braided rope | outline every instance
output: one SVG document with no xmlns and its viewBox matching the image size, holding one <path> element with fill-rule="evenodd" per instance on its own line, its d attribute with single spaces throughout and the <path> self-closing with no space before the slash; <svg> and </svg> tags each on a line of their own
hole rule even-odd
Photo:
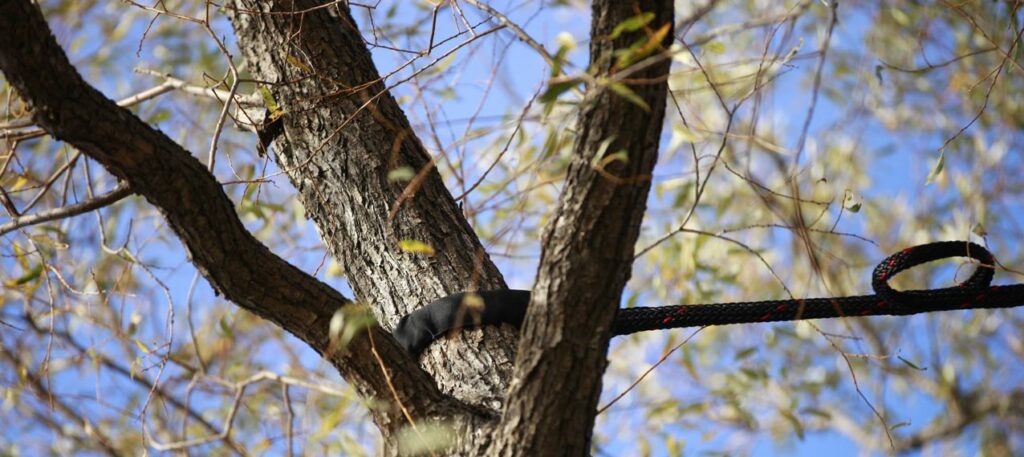
<svg viewBox="0 0 1024 457">
<path fill-rule="evenodd" d="M 613 322 L 612 335 L 624 335 L 644 331 L 703 326 L 860 316 L 903 315 L 960 309 L 1016 307 L 1024 304 L 1024 284 L 991 287 L 995 262 L 991 253 L 980 245 L 962 241 L 947 241 L 926 244 L 906 249 L 883 260 L 875 269 L 872 276 L 872 286 L 876 294 L 830 298 L 798 299 L 631 308 L 619 309 Z M 481 325 L 522 324 L 530 298 L 530 291 L 493 290 L 473 292 L 485 305 L 481 308 L 466 308 L 464 293 L 453 294 L 435 301 L 403 317 L 392 332 L 396 339 L 411 354 L 417 355 L 432 342 L 449 332 L 460 328 Z M 896 291 L 887 282 L 898 273 L 924 263 L 951 257 L 971 257 L 979 263 L 969 279 L 953 287 L 922 290 Z"/>
<path fill-rule="evenodd" d="M 799 299 L 632 308 L 619 310 L 613 324 L 612 335 L 625 335 L 643 331 L 702 326 L 828 318 L 852 316 L 903 315 L 960 309 L 1016 307 L 1024 304 L 1024 284 L 1001 286 L 990 286 L 994 273 L 994 258 L 988 250 L 974 243 L 959 241 L 947 241 L 921 245 L 903 250 L 883 260 L 875 269 L 872 276 L 872 286 L 877 294 L 829 298 Z M 908 291 L 897 291 L 888 286 L 888 280 L 900 272 L 924 263 L 950 257 L 969 257 L 978 261 L 978 266 L 970 277 L 956 286 L 946 288 Z"/>
</svg>

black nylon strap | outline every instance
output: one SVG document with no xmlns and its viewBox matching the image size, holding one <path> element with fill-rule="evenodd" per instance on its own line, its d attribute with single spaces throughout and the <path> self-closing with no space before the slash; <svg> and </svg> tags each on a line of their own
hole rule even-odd
<svg viewBox="0 0 1024 457">
<path fill-rule="evenodd" d="M 530 291 L 518 290 L 492 290 L 472 293 L 484 301 L 481 310 L 471 305 L 472 300 L 466 300 L 467 293 L 458 293 L 442 298 L 412 312 L 401 319 L 393 332 L 400 345 L 413 355 L 417 355 L 433 341 L 453 330 L 465 327 L 472 327 L 480 325 L 498 325 L 506 323 L 517 327 L 521 326 L 530 297 Z"/>
<path fill-rule="evenodd" d="M 852 316 L 903 315 L 959 309 L 1016 307 L 1024 303 L 1024 284 L 990 286 L 994 273 L 994 258 L 988 250 L 977 244 L 961 241 L 945 241 L 916 246 L 891 255 L 878 265 L 872 274 L 872 286 L 877 294 L 845 297 L 780 300 L 653 307 L 620 308 L 613 323 L 612 335 L 624 335 L 642 331 L 716 325 L 829 318 Z M 522 323 L 531 293 L 520 289 L 475 292 L 483 301 L 483 310 L 472 311 L 464 303 L 465 293 L 455 294 L 435 301 L 402 318 L 393 333 L 401 345 L 415 357 L 435 339 L 456 328 L 506 323 L 518 327 Z M 969 278 L 955 287 L 897 292 L 888 285 L 888 280 L 900 272 L 924 263 L 949 257 L 970 257 L 978 261 L 975 271 Z"/>
</svg>

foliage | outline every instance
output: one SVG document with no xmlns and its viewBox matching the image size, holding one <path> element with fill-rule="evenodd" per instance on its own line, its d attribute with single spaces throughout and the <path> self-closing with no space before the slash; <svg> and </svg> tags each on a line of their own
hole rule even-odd
<svg viewBox="0 0 1024 457">
<path fill-rule="evenodd" d="M 1020 211 L 1024 188 L 1024 109 L 1020 3 L 1012 2 L 843 2 L 834 21 L 827 1 L 679 3 L 667 126 L 625 306 L 867 293 L 869 268 L 884 255 L 909 245 L 933 240 L 970 239 L 991 245 L 1012 282 L 1022 261 Z M 373 400 L 359 399 L 318 356 L 279 330 L 213 295 L 157 212 L 143 200 L 131 197 L 89 214 L 9 231 L 0 241 L 0 319 L 7 325 L 0 340 L 0 391 L 3 395 L 0 455 L 62 455 L 92 452 L 98 436 L 129 455 L 230 429 L 229 440 L 212 440 L 193 447 L 195 455 L 280 454 L 291 448 L 315 455 L 370 455 L 378 438 L 366 416 Z M 929 449 L 942 454 L 1010 455 L 1023 449 L 1024 320 L 1018 310 L 732 327 L 635 335 L 614 342 L 603 396 L 610 402 L 667 353 L 662 364 L 598 417 L 595 450 L 607 454 L 757 454 L 766 448 L 805 452 L 837 439 L 872 453 Z M 499 20 L 465 3 L 383 1 L 372 7 L 352 5 L 378 65 L 468 217 L 514 287 L 530 288 L 536 266 L 541 229 L 550 218 L 566 170 L 585 87 L 599 84 L 630 100 L 628 73 L 652 54 L 645 41 L 617 58 L 623 80 L 595 80 L 586 69 L 586 2 L 491 2 L 543 49 L 535 48 L 510 28 L 482 35 Z M 233 83 L 227 58 L 211 35 L 224 40 L 232 56 L 239 56 L 222 10 L 211 3 L 159 2 L 177 15 L 211 19 L 210 28 L 130 2 L 43 0 L 47 19 L 83 76 L 116 100 L 175 79 L 228 91 Z M 257 154 L 255 135 L 230 120 L 219 140 L 215 171 L 249 229 L 275 252 L 344 291 L 343 269 L 328 257 L 287 180 L 268 158 Z M 53 138 L 24 138 L 26 107 L 1 79 L 5 103 L 0 114 L 3 206 L 24 215 L 62 207 L 114 189 L 115 178 Z M 206 160 L 222 101 L 178 89 L 134 106 L 136 113 Z M 905 273 L 896 282 L 903 288 L 947 283 L 966 274 L 958 264 Z M 243 65 L 238 92 L 260 99 L 273 117 L 281 109 L 265 89 L 247 80 Z M 442 255 L 418 240 L 401 240 L 406 251 Z M 641 14 L 619 26 L 624 31 L 642 29 L 650 19 Z M 396 170 L 390 180 L 411 181 L 412 170 Z M 605 160 L 629 160 L 625 151 L 610 151 Z"/>
</svg>

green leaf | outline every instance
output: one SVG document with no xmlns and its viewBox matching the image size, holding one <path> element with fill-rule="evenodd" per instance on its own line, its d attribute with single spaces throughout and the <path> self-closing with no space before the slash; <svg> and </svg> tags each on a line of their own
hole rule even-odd
<svg viewBox="0 0 1024 457">
<path fill-rule="evenodd" d="M 612 91 L 644 110 L 649 112 L 650 108 L 648 104 L 627 86 L 622 83 L 614 82 L 609 85 L 609 87 Z"/>
<path fill-rule="evenodd" d="M 149 118 L 147 122 L 151 124 L 158 124 L 167 120 L 171 118 L 171 114 L 169 110 L 160 109 L 153 113 Z"/>
<path fill-rule="evenodd" d="M 820 409 L 811 407 L 806 407 L 799 410 L 803 413 L 810 414 L 818 417 L 827 420 L 831 419 L 831 413 L 825 410 Z"/>
<path fill-rule="evenodd" d="M 421 77 L 426 77 L 433 76 L 439 74 L 445 70 L 454 62 L 456 56 L 457 55 L 453 53 L 425 71 Z"/>
<path fill-rule="evenodd" d="M 845 194 L 843 203 L 843 207 L 848 211 L 852 213 L 858 213 L 862 207 L 862 203 L 860 199 L 852 192 L 848 190 Z"/>
<path fill-rule="evenodd" d="M 230 338 L 234 338 L 233 332 L 229 325 L 224 317 L 220 317 L 222 318 L 218 321 L 218 328 L 221 334 L 226 337 Z"/>
<path fill-rule="evenodd" d="M 741 350 L 737 352 L 734 358 L 737 361 L 745 359 L 752 355 L 756 352 L 758 348 L 756 346 L 752 346 Z"/>
<path fill-rule="evenodd" d="M 43 269 L 42 264 L 38 264 L 25 274 L 14 281 L 14 285 L 23 285 L 32 281 L 40 277 L 41 273 Z"/>
<path fill-rule="evenodd" d="M 559 131 L 556 129 L 550 128 L 548 133 L 545 138 L 541 152 L 541 157 L 549 157 L 556 152 L 560 144 Z"/>
<path fill-rule="evenodd" d="M 597 165 L 604 156 L 611 144 L 615 140 L 616 136 L 614 134 L 609 137 L 604 139 L 599 145 L 597 150 L 594 156 L 594 163 L 591 165 Z"/>
<path fill-rule="evenodd" d="M 724 43 L 718 41 L 714 41 L 706 44 L 702 47 L 706 51 L 715 54 L 722 54 L 726 52 L 726 47 Z"/>
<path fill-rule="evenodd" d="M 629 32 L 633 32 L 639 30 L 651 22 L 655 18 L 655 14 L 652 12 L 646 12 L 626 19 L 617 25 L 613 30 L 610 36 L 611 39 L 617 39 L 622 33 Z"/>
<path fill-rule="evenodd" d="M 805 436 L 804 432 L 804 428 L 801 422 L 798 417 L 794 415 L 790 410 L 780 409 L 779 411 L 783 418 L 789 422 L 793 428 L 798 438 L 802 441 Z"/>
<path fill-rule="evenodd" d="M 261 208 L 260 204 L 250 201 L 243 201 L 240 206 L 240 213 L 245 214 L 252 215 L 261 220 L 266 221 L 268 218 Z"/>
<path fill-rule="evenodd" d="M 659 50 L 661 45 L 671 28 L 669 23 L 667 23 L 647 36 L 639 39 L 627 48 L 618 50 L 613 53 L 617 57 L 616 68 L 625 68 Z"/>
<path fill-rule="evenodd" d="M 333 340 L 340 338 L 344 328 L 345 320 L 345 314 L 340 307 L 333 315 L 329 323 L 329 337 Z"/>
<path fill-rule="evenodd" d="M 356 303 L 339 308 L 334 314 L 329 324 L 329 336 L 332 348 L 340 350 L 345 350 L 350 342 L 361 332 L 366 329 L 376 325 L 376 320 L 368 307 L 363 304 Z"/>
<path fill-rule="evenodd" d="M 702 401 L 698 402 L 694 402 L 687 405 L 681 407 L 677 409 L 677 414 L 682 415 L 700 413 L 702 413 L 707 410 L 707 404 Z"/>
<path fill-rule="evenodd" d="M 310 439 L 316 442 L 323 440 L 328 434 L 336 433 L 338 426 L 345 417 L 346 410 L 343 408 L 331 408 L 329 412 L 321 416 L 321 424 L 316 431 L 312 434 Z"/>
<path fill-rule="evenodd" d="M 539 97 L 540 102 L 546 104 L 553 102 L 562 94 L 570 90 L 571 90 L 582 82 L 581 78 L 571 77 L 569 78 L 554 78 L 550 80 L 547 90 Z"/>
<path fill-rule="evenodd" d="M 940 155 L 931 171 L 928 176 L 925 184 L 926 186 L 930 184 L 937 179 L 942 172 L 944 168 L 944 148 L 940 153 Z"/>
<path fill-rule="evenodd" d="M 577 47 L 574 37 L 570 33 L 562 31 L 557 36 L 557 40 L 559 44 L 558 49 L 553 57 L 554 62 L 553 62 L 550 75 L 553 78 L 561 74 L 562 68 L 567 59 L 568 54 Z"/>
<path fill-rule="evenodd" d="M 901 356 L 897 355 L 897 358 L 905 364 L 910 367 L 916 370 L 921 371 L 927 371 L 927 367 L 921 367 L 904 358 Z"/>
<path fill-rule="evenodd" d="M 413 179 L 415 172 L 412 167 L 406 166 L 400 166 L 388 172 L 387 179 L 388 181 L 393 183 L 398 182 L 407 182 Z"/>
<path fill-rule="evenodd" d="M 436 455 L 439 451 L 447 449 L 452 443 L 452 438 L 455 434 L 454 428 L 448 422 L 432 421 L 421 421 L 415 428 L 407 425 L 399 429 L 396 438 L 399 444 L 398 448 L 406 452 L 404 455 Z"/>
<path fill-rule="evenodd" d="M 629 156 L 627 150 L 620 150 L 614 153 L 606 155 L 600 160 L 600 164 L 605 165 L 605 166 L 613 162 L 629 163 Z"/>
<path fill-rule="evenodd" d="M 911 422 L 907 421 L 905 422 L 901 422 L 893 425 L 890 429 L 891 431 L 894 430 L 911 425 Z"/>
<path fill-rule="evenodd" d="M 259 92 L 264 102 L 264 104 L 267 110 L 270 111 L 272 120 L 281 115 L 277 114 L 283 111 L 279 105 L 274 98 L 272 94 L 268 88 L 264 86 L 259 86 Z"/>
<path fill-rule="evenodd" d="M 901 10 L 899 6 L 894 6 L 890 8 L 890 14 L 894 21 L 902 27 L 906 27 L 912 22 L 908 15 Z"/>
<path fill-rule="evenodd" d="M 307 72 L 311 72 L 312 70 L 311 68 L 296 57 L 292 55 L 287 55 L 286 58 L 287 63 L 295 67 Z"/>
</svg>

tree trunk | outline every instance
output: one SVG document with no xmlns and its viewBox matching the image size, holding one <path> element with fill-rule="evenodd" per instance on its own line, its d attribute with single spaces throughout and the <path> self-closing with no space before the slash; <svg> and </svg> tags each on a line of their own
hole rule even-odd
<svg viewBox="0 0 1024 457">
<path fill-rule="evenodd" d="M 297 188 L 307 215 L 314 221 L 328 249 L 342 265 L 358 301 L 370 304 L 384 328 L 390 331 L 402 316 L 433 300 L 459 291 L 507 288 L 504 281 L 451 196 L 400 108 L 383 84 L 346 4 L 314 9 L 320 2 L 310 0 L 240 1 L 230 15 L 249 71 L 266 85 L 285 112 L 282 118 L 284 133 L 273 142 L 278 163 Z M 469 331 L 431 345 L 420 359 L 421 366 L 434 378 L 442 391 L 459 399 L 498 412 L 513 365 L 515 333 L 512 329 L 487 328 Z M 404 252 L 399 246 L 401 239 L 428 243 L 437 253 L 432 256 Z M 388 172 L 405 165 L 423 175 L 409 183 L 388 181 Z M 275 14 L 251 14 L 252 10 Z"/>
<path fill-rule="evenodd" d="M 588 86 L 578 121 L 574 154 L 556 215 L 545 231 L 537 281 L 521 335 L 513 381 L 493 455 L 540 455 L 558 448 L 563 455 L 587 455 L 589 447 L 604 372 L 612 321 L 620 304 L 621 293 L 630 276 L 635 242 L 638 236 L 658 150 L 667 94 L 667 77 L 671 62 L 665 55 L 672 41 L 673 2 L 669 0 L 631 1 L 594 1 L 590 51 L 590 71 L 597 80 Z M 641 13 L 653 13 L 653 19 L 639 31 L 611 38 L 617 26 Z M 635 67 L 614 54 L 638 42 L 643 42 L 652 60 L 639 53 Z M 639 99 L 631 100 L 612 88 L 615 83 L 626 85 Z"/>
<path fill-rule="evenodd" d="M 356 337 L 344 351 L 332 350 L 327 326 L 334 313 L 351 301 L 273 254 L 245 231 L 220 184 L 193 155 L 85 83 L 56 43 L 37 7 L 26 0 L 0 0 L 0 69 L 32 108 L 33 119 L 48 133 L 79 148 L 160 209 L 202 273 L 226 298 L 290 331 L 326 357 L 360 393 L 391 405 L 370 411 L 384 437 L 387 456 L 413 449 L 429 425 L 438 425 L 447 441 L 446 455 L 584 455 L 588 453 L 612 320 L 629 273 L 661 130 L 670 60 L 664 52 L 672 34 L 671 0 L 594 1 L 590 80 L 578 123 L 578 139 L 557 215 L 545 232 L 540 269 L 518 348 L 511 328 L 473 330 L 431 345 L 418 366 L 387 333 L 401 316 L 438 297 L 462 290 L 505 288 L 504 281 L 453 200 L 394 99 L 386 92 L 346 5 L 308 0 L 236 1 L 230 12 L 250 72 L 267 87 L 283 110 L 283 135 L 274 142 L 278 162 L 287 172 L 329 249 L 344 267 L 357 298 L 371 306 L 382 324 Z M 654 13 L 653 20 L 612 40 L 612 31 L 627 19 L 646 12 Z M 408 166 L 420 173 L 409 184 L 388 181 L 389 171 Z M 633 66 L 612 55 L 639 42 L 644 53 Z M 402 239 L 427 243 L 437 252 L 432 256 L 402 251 Z"/>
</svg>

